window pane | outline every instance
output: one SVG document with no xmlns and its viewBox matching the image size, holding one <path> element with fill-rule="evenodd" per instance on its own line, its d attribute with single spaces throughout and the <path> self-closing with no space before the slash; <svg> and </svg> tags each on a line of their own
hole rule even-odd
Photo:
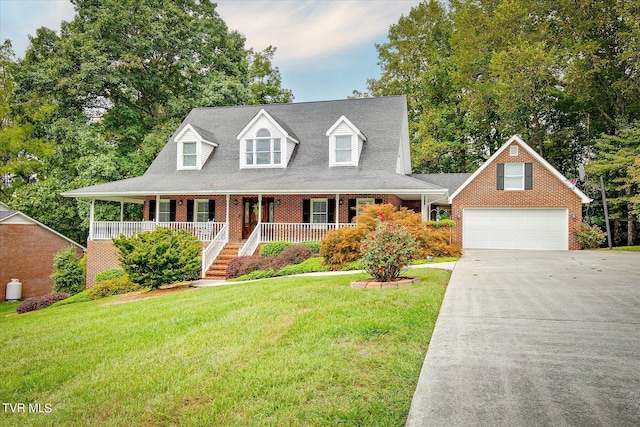
<svg viewBox="0 0 640 427">
<path fill-rule="evenodd" d="M 169 222 L 170 220 L 170 201 L 168 200 L 161 200 L 160 202 L 159 217 L 158 217 L 160 222 Z"/>
<path fill-rule="evenodd" d="M 274 151 L 277 152 L 281 151 L 281 139 L 279 138 L 277 138 L 273 140 L 274 147 Z"/>
<path fill-rule="evenodd" d="M 246 164 L 251 165 L 253 164 L 253 154 L 251 153 L 247 153 L 246 156 Z"/>
<path fill-rule="evenodd" d="M 280 164 L 281 162 L 281 154 L 280 152 L 276 152 L 275 154 L 274 152 L 274 164 Z"/>
<path fill-rule="evenodd" d="M 266 152 L 268 153 L 258 153 L 256 156 L 257 161 L 256 164 L 270 164 L 270 153 Z"/>
<path fill-rule="evenodd" d="M 208 201 L 196 201 L 196 221 L 199 222 L 204 222 L 208 221 L 209 213 L 209 205 Z"/>
<path fill-rule="evenodd" d="M 257 139 L 256 142 L 256 151 L 259 152 L 267 152 L 271 150 L 270 143 L 270 139 Z"/>
<path fill-rule="evenodd" d="M 336 136 L 336 149 L 351 149 L 351 137 L 352 136 L 349 135 L 345 136 Z"/>
<path fill-rule="evenodd" d="M 183 166 L 196 166 L 196 155 L 184 155 L 183 158 Z"/>
<path fill-rule="evenodd" d="M 522 189 L 523 187 L 523 181 L 522 177 L 505 177 L 504 185 L 505 189 Z"/>
<path fill-rule="evenodd" d="M 505 163 L 505 176 L 509 176 L 522 175 L 522 171 L 523 165 L 522 163 Z"/>
<path fill-rule="evenodd" d="M 326 208 L 327 202 L 325 201 L 314 201 L 313 204 L 313 212 L 316 213 L 324 213 L 326 212 Z"/>
<path fill-rule="evenodd" d="M 253 140 L 246 140 L 246 153 L 253 152 Z"/>
<path fill-rule="evenodd" d="M 186 154 L 195 154 L 196 152 L 196 143 L 183 143 L 183 153 Z"/>
<path fill-rule="evenodd" d="M 337 151 L 336 152 L 336 162 L 351 162 L 351 157 L 352 153 L 351 150 L 339 150 Z"/>
<path fill-rule="evenodd" d="M 257 132 L 256 137 L 269 137 L 271 136 L 269 131 L 266 129 L 261 129 Z"/>
</svg>

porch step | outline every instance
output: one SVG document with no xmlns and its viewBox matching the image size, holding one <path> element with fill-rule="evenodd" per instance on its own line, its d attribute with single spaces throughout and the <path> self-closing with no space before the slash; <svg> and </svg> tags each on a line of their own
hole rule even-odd
<svg viewBox="0 0 640 427">
<path fill-rule="evenodd" d="M 238 255 L 238 251 L 242 248 L 243 244 L 241 243 L 227 243 L 221 252 L 209 268 L 205 275 L 205 279 L 216 280 L 226 280 L 226 272 L 229 261 L 237 257 Z"/>
</svg>

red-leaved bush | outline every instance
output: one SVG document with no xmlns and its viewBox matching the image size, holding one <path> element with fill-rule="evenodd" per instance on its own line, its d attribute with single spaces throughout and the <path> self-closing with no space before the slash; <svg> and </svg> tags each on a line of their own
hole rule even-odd
<svg viewBox="0 0 640 427">
<path fill-rule="evenodd" d="M 312 256 L 312 252 L 306 245 L 297 244 L 286 247 L 279 255 L 273 257 L 255 256 L 243 256 L 235 258 L 229 261 L 226 272 L 227 278 L 232 278 L 239 277 L 257 271 L 266 271 L 273 270 L 277 271 L 286 266 L 290 265 L 299 264 Z"/>
<path fill-rule="evenodd" d="M 58 301 L 60 301 L 69 297 L 69 295 L 65 293 L 56 293 L 52 294 L 48 294 L 36 297 L 29 298 L 24 301 L 17 307 L 16 312 L 20 314 L 38 310 L 45 308 L 53 304 Z"/>
</svg>

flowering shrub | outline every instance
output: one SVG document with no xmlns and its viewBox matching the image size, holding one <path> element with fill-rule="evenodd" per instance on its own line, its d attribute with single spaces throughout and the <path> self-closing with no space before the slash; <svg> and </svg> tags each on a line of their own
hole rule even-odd
<svg viewBox="0 0 640 427">
<path fill-rule="evenodd" d="M 576 237 L 578 242 L 583 249 L 597 248 L 604 243 L 606 238 L 606 234 L 595 224 L 591 225 L 581 222 L 577 224 L 576 228 L 573 232 Z"/>
<path fill-rule="evenodd" d="M 378 280 L 384 282 L 392 280 L 400 276 L 401 271 L 413 261 L 417 246 L 416 242 L 409 231 L 404 227 L 389 222 L 385 222 L 386 218 L 381 215 L 379 224 L 373 232 L 369 233 L 362 242 L 361 253 L 361 261 L 364 269 Z"/>
</svg>

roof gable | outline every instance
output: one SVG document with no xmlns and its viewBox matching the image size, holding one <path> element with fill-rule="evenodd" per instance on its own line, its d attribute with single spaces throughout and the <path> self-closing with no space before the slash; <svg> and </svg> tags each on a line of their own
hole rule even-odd
<svg viewBox="0 0 640 427">
<path fill-rule="evenodd" d="M 450 202 L 468 185 L 493 162 L 503 152 L 511 145 L 515 142 L 529 153 L 533 158 L 550 172 L 571 191 L 580 197 L 583 203 L 590 203 L 592 200 L 576 187 L 563 175 L 527 144 L 518 136 L 514 135 L 506 142 L 486 161 L 451 195 Z"/>
<path fill-rule="evenodd" d="M 286 138 L 298 144 L 299 140 L 287 125 L 276 119 L 263 108 L 251 119 L 251 120 L 240 132 L 236 137 L 237 141 L 243 139 L 253 128 L 260 119 L 264 117 Z"/>
<path fill-rule="evenodd" d="M 9 226 L 13 224 L 30 224 L 39 226 L 69 242 L 71 244 L 83 250 L 87 250 L 85 247 L 68 238 L 60 233 L 50 228 L 36 220 L 23 213 L 19 211 L 3 210 L 0 216 L 0 224 L 4 225 Z"/>
</svg>

